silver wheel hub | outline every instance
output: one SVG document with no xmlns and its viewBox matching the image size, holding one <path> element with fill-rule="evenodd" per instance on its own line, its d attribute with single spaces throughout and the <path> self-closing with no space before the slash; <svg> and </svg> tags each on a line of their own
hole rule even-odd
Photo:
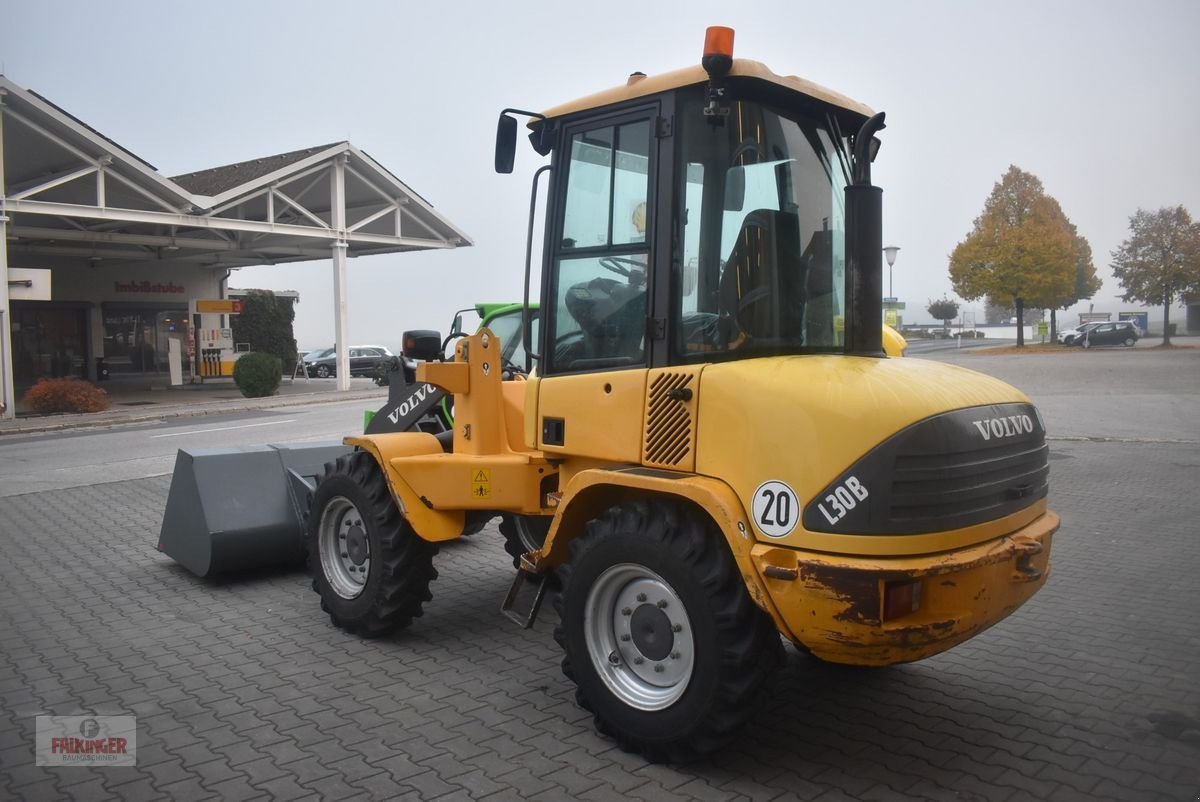
<svg viewBox="0 0 1200 802">
<path fill-rule="evenodd" d="M 584 633 L 590 659 L 595 670 L 611 691 L 624 703 L 641 710 L 661 710 L 676 702 L 687 689 L 695 663 L 695 651 L 690 620 L 681 599 L 663 578 L 643 566 L 635 564 L 619 564 L 606 569 L 596 580 L 589 591 L 585 610 Z"/>
<path fill-rule="evenodd" d="M 327 503 L 322 513 L 318 533 L 318 546 L 323 574 L 333 591 L 342 598 L 353 599 L 361 594 L 369 575 L 370 563 L 370 546 L 363 520 L 363 516 L 352 502 L 343 496 L 336 496 Z"/>
</svg>

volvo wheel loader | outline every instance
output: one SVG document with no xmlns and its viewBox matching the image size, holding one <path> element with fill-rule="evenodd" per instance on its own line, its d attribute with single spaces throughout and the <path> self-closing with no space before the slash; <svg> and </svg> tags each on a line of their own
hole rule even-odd
<svg viewBox="0 0 1200 802">
<path fill-rule="evenodd" d="M 1023 393 L 986 375 L 930 361 L 887 358 L 881 340 L 881 191 L 870 179 L 885 115 L 818 85 L 733 56 L 731 29 L 710 28 L 700 64 L 653 77 L 635 73 L 621 86 L 538 113 L 505 109 L 497 132 L 497 170 L 512 171 L 519 116 L 525 119 L 533 151 L 549 159 L 533 180 L 547 182 L 538 332 L 523 331 L 531 353 L 518 378 L 505 382 L 500 338 L 487 328 L 456 341 L 453 360 L 422 362 L 416 379 L 454 395 L 453 433 L 403 432 L 348 437 L 353 450 L 329 465 L 311 500 L 307 546 L 316 589 L 334 625 L 372 637 L 409 625 L 429 600 L 438 544 L 459 537 L 479 515 L 499 515 L 540 534 L 520 562 L 507 607 L 532 594 L 521 620 L 530 622 L 543 592 L 553 599 L 564 671 L 600 731 L 651 760 L 680 761 L 715 751 L 748 719 L 782 653 L 781 637 L 824 661 L 879 667 L 931 656 L 972 637 L 1016 610 L 1045 583 L 1057 516 L 1047 509 L 1048 458 L 1043 419 Z M 526 307 L 532 270 L 526 255 Z"/>
</svg>

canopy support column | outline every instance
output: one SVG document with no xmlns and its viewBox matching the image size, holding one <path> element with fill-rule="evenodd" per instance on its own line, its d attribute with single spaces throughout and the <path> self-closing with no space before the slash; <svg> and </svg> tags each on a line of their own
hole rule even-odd
<svg viewBox="0 0 1200 802">
<path fill-rule="evenodd" d="M 346 233 L 345 184 L 346 155 L 342 154 L 335 159 L 331 173 L 331 225 L 338 238 L 332 245 L 334 279 L 336 378 L 338 391 L 348 391 L 350 387 L 350 377 L 346 265 L 348 244 L 345 240 Z"/>
<path fill-rule="evenodd" d="M 4 100 L 6 92 L 0 88 L 0 419 L 11 419 L 15 417 L 16 408 L 11 331 L 11 317 L 9 287 L 7 228 L 8 220 L 5 201 L 6 191 L 4 164 Z"/>
</svg>

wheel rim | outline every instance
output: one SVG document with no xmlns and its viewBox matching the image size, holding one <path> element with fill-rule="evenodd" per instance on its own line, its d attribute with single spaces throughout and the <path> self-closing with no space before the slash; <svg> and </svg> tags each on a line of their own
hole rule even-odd
<svg viewBox="0 0 1200 802">
<path fill-rule="evenodd" d="M 361 594 L 369 576 L 370 566 L 370 545 L 363 522 L 363 517 L 355 505 L 345 497 L 338 496 L 331 499 L 324 508 L 319 527 L 319 546 L 321 563 L 324 575 L 330 586 L 336 594 L 345 599 L 355 599 Z"/>
<path fill-rule="evenodd" d="M 328 367 L 323 365 L 319 365 L 316 371 L 318 377 L 322 378 L 326 378 L 330 375 L 330 371 Z"/>
<path fill-rule="evenodd" d="M 663 578 L 643 566 L 635 564 L 618 564 L 607 569 L 596 579 L 589 591 L 585 611 L 584 632 L 589 657 L 596 672 L 614 695 L 627 705 L 643 711 L 661 710 L 676 702 L 687 689 L 695 665 L 695 647 L 689 617 L 681 599 Z"/>
</svg>

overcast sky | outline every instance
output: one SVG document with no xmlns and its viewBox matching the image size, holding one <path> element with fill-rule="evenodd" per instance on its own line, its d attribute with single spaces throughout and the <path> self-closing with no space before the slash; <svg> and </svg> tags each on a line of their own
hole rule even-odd
<svg viewBox="0 0 1200 802">
<path fill-rule="evenodd" d="M 1091 245 L 1104 286 L 1093 302 L 1097 311 L 1128 311 L 1108 264 L 1136 209 L 1183 205 L 1200 217 L 1200 3 L 1195 0 L 1124 2 L 756 2 L 530 3 L 304 2 L 83 2 L 0 0 L 0 70 L 20 85 L 38 92 L 170 175 L 347 139 L 380 161 L 476 241 L 473 248 L 363 258 L 349 262 L 350 340 L 398 346 L 403 328 L 446 328 L 454 309 L 477 302 L 520 298 L 530 177 L 542 159 L 523 147 L 513 176 L 497 176 L 492 169 L 495 117 L 503 106 L 539 109 L 618 84 L 636 69 L 651 74 L 698 62 L 706 25 L 723 24 L 736 29 L 735 54 L 824 85 L 889 114 L 873 179 L 884 188 L 884 242 L 902 247 L 894 269 L 895 294 L 910 305 L 906 320 L 923 320 L 927 300 L 951 293 L 947 256 L 969 230 L 994 184 L 1011 163 L 1038 176 Z M 232 286 L 299 290 L 296 336 L 302 349 L 333 342 L 331 264 L 323 261 L 237 271 Z"/>
</svg>

